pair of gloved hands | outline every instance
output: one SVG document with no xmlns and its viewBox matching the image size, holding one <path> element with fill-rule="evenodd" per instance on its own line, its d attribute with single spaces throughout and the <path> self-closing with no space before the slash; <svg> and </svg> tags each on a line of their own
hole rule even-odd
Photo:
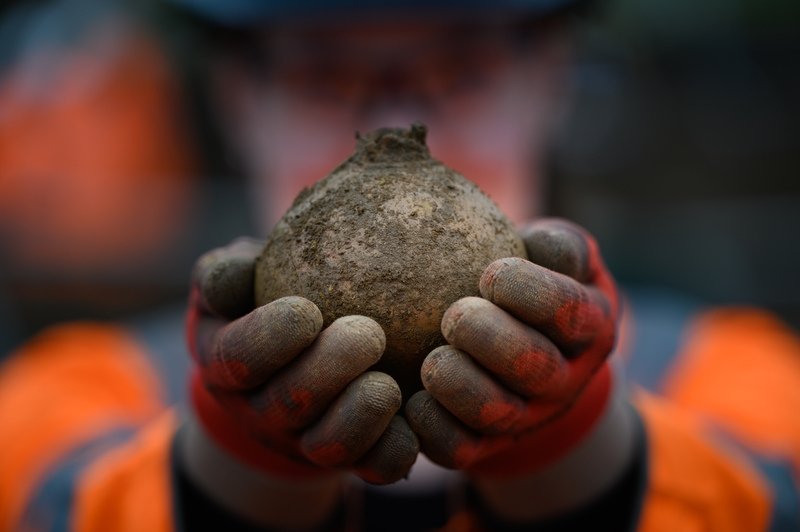
<svg viewBox="0 0 800 532">
<path fill-rule="evenodd" d="M 191 382 L 194 409 L 204 429 L 217 444 L 238 460 L 272 475 L 290 478 L 315 477 L 346 469 L 377 485 L 397 481 L 408 473 L 420 450 L 436 463 L 479 477 L 513 477 L 531 474 L 569 452 L 584 439 L 607 406 L 611 379 L 606 360 L 614 345 L 618 316 L 618 295 L 593 238 L 582 229 L 566 221 L 550 219 L 530 223 L 522 232 L 529 259 L 499 259 L 487 267 L 479 281 L 481 297 L 468 297 L 453 303 L 442 319 L 442 333 L 449 344 L 433 350 L 422 363 L 421 379 L 425 389 L 408 398 L 401 415 L 401 390 L 389 375 L 368 369 L 381 357 L 386 341 L 380 326 L 369 317 L 347 315 L 323 330 L 320 309 L 302 297 L 287 297 L 253 309 L 253 267 L 262 244 L 244 239 L 204 255 L 194 269 L 187 330 L 190 349 L 197 366 Z"/>
</svg>

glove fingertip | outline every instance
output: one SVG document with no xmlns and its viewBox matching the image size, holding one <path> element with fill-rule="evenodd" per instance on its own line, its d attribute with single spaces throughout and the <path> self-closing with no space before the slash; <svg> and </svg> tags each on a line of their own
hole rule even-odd
<svg viewBox="0 0 800 532">
<path fill-rule="evenodd" d="M 479 281 L 479 291 L 482 297 L 489 301 L 496 302 L 496 290 L 498 282 L 502 282 L 507 274 L 506 270 L 518 268 L 523 264 L 529 264 L 528 260 L 517 257 L 510 257 L 495 260 L 484 269 Z"/>
<path fill-rule="evenodd" d="M 588 281 L 590 275 L 590 245 L 588 241 L 591 237 L 580 227 L 568 221 L 559 219 L 546 219 L 528 225 L 521 231 L 521 236 L 525 245 L 529 260 L 534 263 L 582 282 Z"/>
<path fill-rule="evenodd" d="M 227 319 L 234 319 L 242 316 L 254 308 L 254 262 L 239 257 L 222 257 L 211 264 L 203 271 L 199 279 L 199 285 L 201 296 L 211 313 Z"/>
</svg>

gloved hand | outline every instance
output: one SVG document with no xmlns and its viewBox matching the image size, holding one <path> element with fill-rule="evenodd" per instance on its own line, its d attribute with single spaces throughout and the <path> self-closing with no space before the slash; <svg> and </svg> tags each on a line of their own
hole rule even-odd
<svg viewBox="0 0 800 532">
<path fill-rule="evenodd" d="M 322 331 L 323 318 L 315 304 L 301 297 L 285 297 L 254 310 L 253 283 L 254 264 L 262 245 L 252 240 L 239 240 L 228 246 L 205 254 L 194 267 L 187 327 L 188 341 L 196 366 L 191 384 L 192 404 L 204 431 L 224 451 L 254 469 L 275 477 L 294 479 L 314 478 L 349 469 L 371 483 L 391 483 L 406 475 L 417 456 L 418 442 L 403 418 L 395 415 L 401 404 L 400 390 L 394 380 L 383 372 L 367 371 L 381 356 L 385 346 L 384 332 L 376 322 L 364 316 L 349 316 L 338 319 Z"/>
<path fill-rule="evenodd" d="M 618 314 L 618 296 L 612 278 L 604 267 L 595 240 L 582 229 L 566 221 L 551 219 L 532 223 L 522 231 L 530 261 L 517 258 L 499 259 L 488 266 L 479 281 L 482 298 L 468 297 L 455 302 L 444 315 L 441 331 L 449 344 L 431 352 L 422 364 L 421 376 L 425 389 L 412 396 L 406 407 L 407 420 L 420 439 L 422 451 L 435 462 L 447 467 L 464 470 L 474 477 L 507 479 L 531 475 L 565 455 L 585 438 L 606 409 L 612 379 L 606 360 L 614 345 Z"/>
</svg>

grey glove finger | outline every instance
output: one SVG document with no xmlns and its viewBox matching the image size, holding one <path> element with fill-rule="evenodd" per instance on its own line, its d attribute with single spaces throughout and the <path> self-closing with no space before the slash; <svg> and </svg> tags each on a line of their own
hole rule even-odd
<svg viewBox="0 0 800 532">
<path fill-rule="evenodd" d="M 453 303 L 444 314 L 442 321 L 442 332 L 449 344 L 467 353 L 499 379 L 505 386 L 527 398 L 546 396 L 560 390 L 568 376 L 568 364 L 556 346 L 543 334 L 518 320 L 490 301 L 476 297 L 465 297 Z"/>
<path fill-rule="evenodd" d="M 379 439 L 372 447 L 355 465 L 355 474 L 367 482 L 380 485 L 393 483 L 407 476 L 419 453 L 419 440 L 405 420 L 399 416 L 394 416 Z"/>
<path fill-rule="evenodd" d="M 328 467 L 341 467 L 351 465 L 365 454 L 378 440 L 401 405 L 401 392 L 396 382 L 388 374 L 372 371 L 363 374 L 350 383 L 344 391 L 328 409 L 320 420 L 303 434 L 300 441 L 300 448 L 307 459 L 318 465 Z"/>
<path fill-rule="evenodd" d="M 197 289 L 199 296 L 197 302 L 205 313 L 230 320 L 244 315 L 254 308 L 254 270 L 255 262 L 264 246 L 263 242 L 251 238 L 243 237 L 226 246 L 209 251 L 197 260 L 192 270 L 192 288 Z"/>
<path fill-rule="evenodd" d="M 482 296 L 546 335 L 567 355 L 580 350 L 591 344 L 596 337 L 607 334 L 609 327 L 613 329 L 616 325 L 614 305 L 598 288 L 582 284 L 569 277 L 520 258 L 505 258 L 494 261 L 486 268 L 480 279 L 480 291 Z"/>
<path fill-rule="evenodd" d="M 296 296 L 289 296 L 255 309 L 244 316 L 220 327 L 219 320 L 208 316 L 205 321 L 213 327 L 215 322 L 218 328 L 214 334 L 209 336 L 202 325 L 196 329 L 196 344 L 197 358 L 204 381 L 218 387 L 229 390 L 248 390 L 263 384 L 277 371 L 285 366 L 313 343 L 322 328 L 323 320 L 320 310 L 310 301 Z"/>
<path fill-rule="evenodd" d="M 385 348 L 385 336 L 380 326 L 372 319 L 362 316 L 346 316 L 338 319 L 320 333 L 314 343 L 288 366 L 274 376 L 266 386 L 251 396 L 249 402 L 258 417 L 258 425 L 255 429 L 268 435 L 306 427 L 320 417 L 337 395 L 353 380 L 379 360 Z"/>
<path fill-rule="evenodd" d="M 481 436 L 472 431 L 451 414 L 426 391 L 421 391 L 414 394 L 408 401 L 405 408 L 405 414 L 410 426 L 419 439 L 421 451 L 434 462 L 444 467 L 455 469 L 462 469 L 471 464 L 475 457 L 479 448 Z"/>
<path fill-rule="evenodd" d="M 520 397 L 510 392 L 494 380 L 484 369 L 480 367 L 466 354 L 451 346 L 442 346 L 431 352 L 423 362 L 421 372 L 422 380 L 426 390 L 451 413 L 472 429 L 485 434 L 499 434 L 507 431 L 524 417 L 526 410 L 526 402 Z"/>
<path fill-rule="evenodd" d="M 528 224 L 520 230 L 520 235 L 524 242 L 529 260 L 534 263 L 549 269 L 563 274 L 583 283 L 589 282 L 595 272 L 591 271 L 589 236 L 582 228 L 566 220 L 553 218 L 537 220 Z"/>
</svg>

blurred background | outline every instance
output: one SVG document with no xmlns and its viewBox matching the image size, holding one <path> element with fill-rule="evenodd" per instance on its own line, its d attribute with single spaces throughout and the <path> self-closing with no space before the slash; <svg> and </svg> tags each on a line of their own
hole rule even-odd
<svg viewBox="0 0 800 532">
<path fill-rule="evenodd" d="M 186 297 L 190 267 L 198 255 L 239 235 L 256 233 L 237 162 L 226 147 L 202 84 L 213 42 L 195 22 L 139 2 L 63 1 L 5 3 L 0 9 L 0 349 L 3 353 L 48 324 L 68 319 L 120 319 L 163 304 L 180 304 Z M 574 219 L 596 233 L 613 272 L 624 283 L 656 284 L 718 303 L 752 303 L 775 310 L 794 326 L 800 326 L 800 291 L 793 276 L 800 271 L 800 130 L 800 4 L 786 0 L 610 0 L 592 10 L 579 27 L 577 57 L 572 77 L 573 104 L 551 148 L 551 213 Z M 140 104 L 135 110 L 126 105 L 133 95 Z"/>
<path fill-rule="evenodd" d="M 800 269 L 800 12 L 800 3 L 787 0 L 711 0 L 706 2 L 651 0 L 614 0 L 583 28 L 575 77 L 575 107 L 554 148 L 553 163 L 555 210 L 593 229 L 603 245 L 604 254 L 616 276 L 626 282 L 653 283 L 687 292 L 717 303 L 753 303 L 774 309 L 795 326 L 800 325 L 800 285 L 795 278 Z"/>
<path fill-rule="evenodd" d="M 195 20 L 177 16 L 164 1 L 49 0 L 5 3 L 0 10 L 0 350 L 5 351 L 44 327 L 57 321 L 83 319 L 124 319 L 161 306 L 184 304 L 188 290 L 189 273 L 195 259 L 209 248 L 225 244 L 235 236 L 254 233 L 240 171 L 230 162 L 207 102 L 205 66 L 208 58 L 207 36 Z"/>
</svg>

